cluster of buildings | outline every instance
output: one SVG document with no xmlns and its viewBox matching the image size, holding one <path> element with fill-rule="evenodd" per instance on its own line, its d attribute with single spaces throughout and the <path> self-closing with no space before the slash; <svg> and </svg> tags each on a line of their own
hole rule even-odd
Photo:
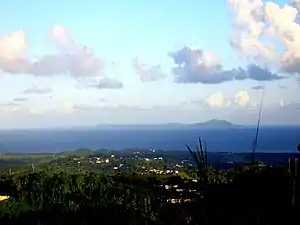
<svg viewBox="0 0 300 225">
<path fill-rule="evenodd" d="M 108 163 L 115 159 L 115 155 L 111 155 L 107 157 L 90 157 L 89 160 L 90 163 L 102 164 L 103 163 Z"/>
<path fill-rule="evenodd" d="M 132 161 L 137 163 L 136 164 L 137 170 L 143 174 L 156 174 L 160 175 L 165 174 L 178 174 L 180 170 L 184 168 L 183 164 L 187 162 L 184 162 L 170 165 L 166 167 L 167 166 L 161 166 L 164 164 L 163 159 L 164 161 L 164 157 L 160 156 L 156 156 L 152 158 L 148 156 L 144 156 L 139 152 L 134 152 L 134 155 L 130 155 L 126 157 L 120 157 L 113 154 L 112 155 L 102 156 L 90 156 L 89 159 L 89 163 L 97 164 L 102 165 L 113 165 L 113 170 L 118 170 L 122 168 L 125 169 L 127 168 L 126 161 L 122 159 L 133 160 L 139 160 L 137 161 Z M 151 150 L 154 151 L 156 150 Z M 144 164 L 143 162 L 144 159 Z"/>
</svg>

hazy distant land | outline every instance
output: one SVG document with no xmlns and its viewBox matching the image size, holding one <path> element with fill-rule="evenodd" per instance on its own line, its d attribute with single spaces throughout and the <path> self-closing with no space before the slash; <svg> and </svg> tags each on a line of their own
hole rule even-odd
<svg viewBox="0 0 300 225">
<path fill-rule="evenodd" d="M 101 123 L 94 125 L 79 125 L 61 126 L 57 126 L 33 128 L 10 128 L 12 129 L 6 128 L 0 128 L 0 132 L 3 131 L 12 131 L 33 130 L 100 130 L 98 129 L 105 130 L 109 129 L 120 130 L 128 129 L 131 130 L 157 130 L 180 129 L 198 129 L 205 130 L 203 129 L 209 130 L 213 129 L 217 130 L 226 129 L 233 129 L 256 128 L 257 124 L 236 124 L 225 120 L 215 119 L 202 122 L 190 123 L 179 123 L 175 122 L 171 123 L 160 123 L 154 124 L 150 123 L 140 124 L 113 124 Z M 265 125 L 267 124 L 262 124 L 259 126 L 264 128 L 269 127 L 282 127 L 286 128 L 293 127 L 291 128 L 299 127 L 300 129 L 300 124 L 271 124 Z"/>
<path fill-rule="evenodd" d="M 199 137 L 206 141 L 209 151 L 214 152 L 251 152 L 256 130 L 255 126 L 238 125 L 222 120 L 211 120 L 203 123 L 183 124 L 139 125 L 107 125 L 103 124 L 90 127 L 79 127 L 48 129 L 14 130 L 0 130 L 0 152 L 5 153 L 21 152 L 26 153 L 40 153 L 61 152 L 69 149 L 86 148 L 94 149 L 105 148 L 113 150 L 119 150 L 131 148 L 149 149 L 151 148 L 163 150 L 174 150 L 179 151 L 185 149 L 186 143 L 194 147 Z M 257 151 L 260 152 L 295 152 L 299 142 L 300 126 L 261 126 Z"/>
<path fill-rule="evenodd" d="M 241 125 L 234 124 L 225 120 L 221 120 L 213 119 L 208 121 L 196 123 L 187 124 L 179 123 L 156 124 L 131 124 L 121 125 L 115 124 L 117 125 L 107 124 L 100 124 L 95 127 L 99 128 L 106 129 L 112 128 L 117 129 L 189 129 L 193 128 L 202 129 L 224 129 L 233 128 L 244 127 Z"/>
</svg>

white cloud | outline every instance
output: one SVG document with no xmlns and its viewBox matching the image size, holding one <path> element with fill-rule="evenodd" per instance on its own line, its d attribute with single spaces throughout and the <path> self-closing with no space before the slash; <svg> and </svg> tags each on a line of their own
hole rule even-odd
<svg viewBox="0 0 300 225">
<path fill-rule="evenodd" d="M 234 16 L 234 35 L 231 41 L 232 46 L 242 55 L 252 59 L 258 59 L 264 63 L 266 62 L 276 67 L 283 72 L 300 74 L 300 27 L 297 20 L 299 5 L 299 1 L 294 1 L 293 5 L 284 4 L 283 6 L 271 1 L 253 0 L 228 0 L 229 5 Z"/>
<path fill-rule="evenodd" d="M 216 92 L 209 96 L 204 99 L 205 103 L 212 108 L 222 108 L 235 107 L 235 106 L 243 108 L 247 108 L 254 105 L 253 101 L 252 103 L 251 100 L 250 95 L 245 91 L 238 91 L 232 95 L 221 93 L 223 92 Z"/>
<path fill-rule="evenodd" d="M 250 97 L 248 93 L 245 91 L 238 91 L 234 96 L 234 100 L 233 98 L 234 103 L 235 103 L 243 107 L 247 107 L 250 101 Z"/>
<path fill-rule="evenodd" d="M 11 73 L 13 74 L 18 73 L 22 73 L 28 70 L 30 64 L 28 60 L 28 47 L 25 36 L 25 32 L 23 30 L 19 30 L 8 34 L 4 36 L 0 37 L 0 71 Z"/>
<path fill-rule="evenodd" d="M 208 104 L 209 106 L 214 108 L 215 107 L 221 108 L 226 107 L 228 107 L 230 104 L 230 102 L 228 98 L 226 98 L 222 92 L 217 92 L 213 94 L 205 99 L 205 100 Z"/>
<path fill-rule="evenodd" d="M 13 32 L 5 36 L 0 37 L 0 70 L 7 73 L 14 74 L 28 74 L 38 76 L 43 76 L 64 75 L 68 74 L 74 77 L 86 77 L 103 75 L 104 65 L 103 61 L 94 54 L 91 48 L 75 40 L 63 26 L 59 25 L 55 25 L 52 29 L 49 36 L 51 40 L 55 43 L 58 49 L 58 54 L 46 54 L 34 61 L 29 59 L 28 52 L 29 47 L 26 40 L 26 33 L 22 30 Z"/>
<path fill-rule="evenodd" d="M 175 82 L 182 83 L 195 83 L 212 84 L 216 84 L 236 80 L 243 80 L 250 79 L 260 81 L 265 81 L 278 80 L 284 78 L 268 70 L 268 68 L 263 68 L 255 64 L 250 64 L 245 68 L 239 67 L 227 70 L 223 69 L 222 65 L 218 58 L 213 53 L 204 51 L 199 48 L 191 48 L 185 46 L 178 50 L 168 54 L 173 59 L 175 66 L 172 70 L 173 74 L 175 77 Z"/>
</svg>

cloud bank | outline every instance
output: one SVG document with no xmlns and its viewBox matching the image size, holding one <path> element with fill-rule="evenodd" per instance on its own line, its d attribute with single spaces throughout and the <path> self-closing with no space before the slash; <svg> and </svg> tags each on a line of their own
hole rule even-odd
<svg viewBox="0 0 300 225">
<path fill-rule="evenodd" d="M 228 4 L 234 18 L 233 23 L 234 27 L 232 35 L 230 39 L 231 46 L 242 56 L 249 59 L 254 59 L 264 63 L 267 63 L 277 69 L 278 71 L 299 76 L 300 72 L 300 29 L 298 15 L 299 17 L 299 1 L 295 0 L 290 4 L 280 5 L 272 1 L 252 0 L 228 0 Z"/>
<path fill-rule="evenodd" d="M 31 60 L 28 53 L 29 47 L 26 40 L 26 36 L 24 30 L 17 31 L 0 38 L 0 69 L 5 72 L 13 74 L 29 74 L 37 76 L 48 76 L 68 74 L 74 77 L 91 76 L 96 76 L 102 73 L 104 66 L 102 60 L 94 55 L 91 49 L 87 46 L 77 42 L 74 39 L 66 30 L 66 29 L 59 25 L 55 25 L 50 32 L 50 38 L 55 44 L 59 53 L 57 54 L 46 54 L 36 61 Z"/>
<path fill-rule="evenodd" d="M 175 76 L 175 82 L 182 83 L 192 83 L 215 84 L 222 83 L 227 81 L 238 80 L 243 80 L 250 79 L 258 81 L 269 81 L 282 79 L 285 78 L 277 74 L 273 73 L 266 68 L 262 68 L 255 64 L 251 64 L 245 68 L 238 67 L 230 70 L 225 70 L 219 61 L 217 57 L 213 53 L 209 52 L 204 52 L 202 49 L 193 47 L 186 47 L 186 46 L 177 51 L 169 53 L 169 56 L 173 59 L 175 66 L 172 71 Z"/>
<path fill-rule="evenodd" d="M 237 80 L 269 81 L 287 78 L 278 74 L 282 72 L 290 75 L 296 74 L 299 81 L 300 69 L 300 29 L 297 18 L 300 6 L 299 0 L 294 0 L 291 4 L 282 6 L 270 1 L 255 0 L 226 0 L 233 18 L 233 25 L 232 34 L 229 38 L 229 44 L 238 54 L 251 62 L 245 67 L 238 66 L 227 70 L 214 53 L 198 48 L 185 46 L 178 50 L 168 53 L 174 64 L 170 74 L 174 76 L 174 81 L 178 83 L 191 83 L 214 84 Z M 118 88 L 122 86 L 120 81 L 112 80 L 104 75 L 105 66 L 104 60 L 95 55 L 92 49 L 88 46 L 79 42 L 62 25 L 54 25 L 49 34 L 49 38 L 55 45 L 57 49 L 57 54 L 46 54 L 33 61 L 29 56 L 29 48 L 24 30 L 15 31 L 0 38 L 0 70 L 12 74 L 28 74 L 39 77 L 62 75 L 69 75 L 74 78 L 102 76 L 106 78 L 98 85 L 107 84 L 107 88 Z M 161 65 L 148 66 L 137 56 L 131 63 L 142 82 L 150 82 L 159 80 L 166 77 Z"/>
<path fill-rule="evenodd" d="M 244 67 L 239 66 L 231 69 L 224 69 L 224 67 L 218 58 L 214 53 L 195 47 L 191 47 L 185 46 L 178 50 L 167 54 L 173 61 L 174 65 L 172 72 L 175 82 L 180 83 L 190 83 L 217 84 L 230 81 L 239 80 L 272 81 L 296 76 L 296 80 L 300 82 L 300 22 L 299 18 L 300 0 L 294 0 L 289 4 L 280 5 L 272 1 L 254 0 L 227 0 L 228 5 L 232 16 L 232 32 L 229 38 L 229 44 L 238 55 L 250 63 Z M 278 75 L 282 73 L 286 75 Z"/>
<path fill-rule="evenodd" d="M 36 60 L 32 60 L 29 56 L 29 47 L 26 38 L 26 33 L 22 30 L 13 32 L 2 37 L 0 37 L 0 68 L 4 73 L 15 74 L 26 74 L 38 77 L 60 76 L 69 75 L 74 78 L 91 77 L 95 77 L 100 76 L 105 77 L 106 84 L 115 84 L 112 86 L 116 87 L 116 80 L 109 81 L 110 78 L 104 76 L 104 70 L 105 68 L 103 60 L 95 55 L 91 48 L 86 45 L 82 44 L 75 40 L 65 28 L 60 25 L 54 25 L 49 34 L 49 38 L 56 46 L 58 54 L 45 54 Z"/>
</svg>

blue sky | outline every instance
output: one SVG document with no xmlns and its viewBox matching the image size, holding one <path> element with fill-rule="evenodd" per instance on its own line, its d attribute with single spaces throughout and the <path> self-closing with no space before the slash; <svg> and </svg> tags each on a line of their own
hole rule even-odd
<svg viewBox="0 0 300 225">
<path fill-rule="evenodd" d="M 173 122 L 192 123 L 216 118 L 244 124 L 250 124 L 255 122 L 263 85 L 265 89 L 264 109 L 265 117 L 262 121 L 267 124 L 300 124 L 299 110 L 300 106 L 299 83 L 300 62 L 295 49 L 300 40 L 298 24 L 294 22 L 293 13 L 299 5 L 286 1 L 254 1 L 262 4 L 254 4 L 252 0 L 184 1 L 175 2 L 170 0 L 118 1 L 75 1 L 65 0 L 48 2 L 28 0 L 2 0 L 0 28 L 0 83 L 2 94 L 0 98 L 0 121 L 3 128 L 60 126 L 69 125 L 90 125 L 102 123 L 166 123 Z M 286 16 L 285 24 L 280 24 L 270 16 L 271 9 Z M 260 18 L 264 18 L 263 22 L 249 16 L 251 11 L 261 13 Z M 293 41 L 286 41 L 285 30 L 293 37 Z M 282 8 L 285 3 L 292 10 L 286 11 Z M 269 30 L 265 27 L 260 27 L 262 23 L 269 24 Z M 282 30 L 274 30 L 275 25 L 281 26 Z M 269 31 L 262 33 L 256 35 L 258 30 Z"/>
</svg>

